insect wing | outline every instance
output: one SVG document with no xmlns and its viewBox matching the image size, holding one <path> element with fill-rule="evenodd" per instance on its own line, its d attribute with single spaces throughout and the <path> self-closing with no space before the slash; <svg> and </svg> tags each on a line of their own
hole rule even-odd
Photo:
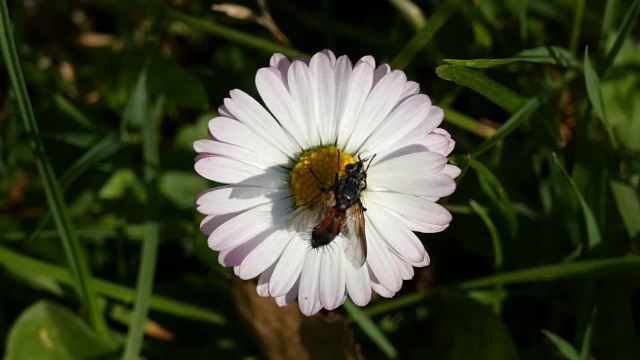
<svg viewBox="0 0 640 360">
<path fill-rule="evenodd" d="M 358 200 L 346 210 L 346 218 L 342 226 L 341 236 L 344 238 L 344 251 L 345 255 L 352 265 L 357 269 L 363 266 L 367 257 L 367 244 L 365 232 L 365 221 L 363 208 L 360 200 Z"/>
<path fill-rule="evenodd" d="M 333 190 L 331 189 L 324 191 L 317 195 L 307 204 L 298 208 L 292 213 L 289 227 L 298 232 L 308 232 L 311 228 L 317 224 L 318 220 L 324 218 L 335 204 L 335 195 Z"/>
</svg>

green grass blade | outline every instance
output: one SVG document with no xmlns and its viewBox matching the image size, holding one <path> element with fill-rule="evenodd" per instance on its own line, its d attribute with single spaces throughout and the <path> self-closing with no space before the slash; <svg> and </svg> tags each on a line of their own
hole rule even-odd
<svg viewBox="0 0 640 360">
<path fill-rule="evenodd" d="M 509 227 L 509 232 L 513 238 L 515 237 L 518 227 L 518 223 L 515 209 L 511 200 L 497 177 L 482 163 L 474 159 L 470 159 L 469 165 L 475 170 L 480 178 L 482 190 L 492 201 L 498 208 L 504 217 Z"/>
<path fill-rule="evenodd" d="M 526 100 L 511 90 L 480 73 L 474 70 L 454 65 L 443 65 L 436 68 L 436 74 L 441 78 L 445 80 L 452 81 L 460 85 L 468 87 L 477 92 L 505 110 L 512 113 L 519 109 Z"/>
<path fill-rule="evenodd" d="M 522 105 L 522 107 L 516 112 L 498 129 L 494 135 L 476 148 L 472 154 L 472 157 L 476 157 L 483 153 L 491 148 L 524 123 L 529 117 L 533 113 L 542 105 L 542 99 L 547 94 L 557 89 L 571 81 L 575 77 L 576 73 L 575 71 L 571 70 L 555 81 L 547 88 L 542 89 L 538 95 L 532 97 Z"/>
<path fill-rule="evenodd" d="M 98 334 L 104 337 L 108 336 L 108 329 L 103 315 L 98 306 L 95 292 L 89 280 L 91 276 L 87 260 L 83 249 L 79 241 L 54 171 L 49 161 L 38 132 L 38 128 L 27 91 L 13 38 L 7 5 L 4 1 L 0 4 L 0 20 L 1 24 L 0 43 L 5 64 L 6 64 L 11 84 L 15 92 L 20 114 L 23 120 L 30 144 L 34 152 L 38 168 L 49 205 L 62 241 L 67 260 L 75 281 L 74 285 L 78 295 L 85 307 L 91 323 Z"/>
<path fill-rule="evenodd" d="M 545 265 L 516 270 L 465 281 L 456 284 L 452 284 L 442 288 L 450 287 L 471 290 L 496 286 L 497 284 L 507 285 L 522 284 L 546 281 L 552 281 L 574 277 L 600 277 L 611 274 L 620 273 L 627 273 L 640 270 L 640 257 L 631 256 L 624 258 L 613 258 L 579 261 L 568 263 Z M 370 317 L 420 303 L 436 289 L 426 291 L 422 291 L 390 300 L 382 301 L 365 309 L 365 313 Z"/>
<path fill-rule="evenodd" d="M 556 166 L 556 168 L 560 170 L 572 187 L 579 201 L 587 230 L 587 247 L 590 249 L 600 244 L 602 240 L 596 219 L 591 209 L 581 193 L 573 180 L 566 171 L 560 162 L 555 153 L 552 153 L 552 164 Z"/>
<path fill-rule="evenodd" d="M 146 68 L 139 77 L 136 92 L 132 98 L 132 102 L 130 118 L 133 124 L 141 124 L 142 128 L 144 169 L 147 194 L 145 233 L 142 248 L 136 291 L 136 299 L 131 323 L 127 337 L 124 353 L 122 358 L 126 360 L 139 358 L 144 336 L 144 329 L 149 309 L 149 304 L 153 289 L 153 282 L 155 275 L 157 256 L 157 250 L 159 242 L 158 203 L 159 196 L 158 191 L 158 186 L 160 175 L 160 160 L 157 140 L 164 101 L 162 97 L 153 104 L 149 104 L 146 86 Z"/>
<path fill-rule="evenodd" d="M 578 42 L 579 41 L 582 27 L 582 23 L 584 15 L 585 5 L 585 0 L 576 0 L 574 5 L 575 11 L 574 21 L 573 23 L 571 35 L 568 48 L 571 53 L 575 54 L 577 50 Z"/>
<path fill-rule="evenodd" d="M 616 33 L 614 43 L 607 53 L 598 73 L 603 80 L 606 76 L 607 72 L 613 63 L 625 40 L 629 34 L 635 21 L 640 13 L 640 0 L 635 0 L 631 6 L 628 9 L 625 16 Z"/>
<path fill-rule="evenodd" d="M 74 279 L 71 275 L 68 269 L 40 260 L 29 257 L 14 251 L 6 247 L 0 246 L 0 265 L 17 272 L 25 272 L 53 279 L 63 284 L 74 285 Z M 206 322 L 218 325 L 225 325 L 226 319 L 221 315 L 208 309 L 160 296 L 151 296 L 150 308 L 155 311 L 182 318 Z M 127 304 L 133 304 L 135 297 L 135 290 L 129 287 L 108 281 L 96 278 L 92 278 L 90 281 L 97 292 L 102 295 L 111 299 Z"/>
<path fill-rule="evenodd" d="M 484 138 L 489 138 L 495 133 L 495 129 L 480 122 L 466 115 L 448 107 L 443 107 L 445 114 L 445 121 L 458 127 L 462 129 Z"/>
<path fill-rule="evenodd" d="M 573 55 L 567 50 L 563 48 L 555 46 L 544 46 L 536 48 L 524 50 L 508 58 L 500 59 L 475 59 L 471 60 L 451 59 L 445 59 L 442 61 L 452 65 L 474 68 L 489 68 L 497 66 L 510 64 L 518 62 L 545 63 L 563 67 L 573 68 L 580 65 Z"/>
<path fill-rule="evenodd" d="M 388 359 L 396 359 L 398 356 L 397 351 L 391 342 L 386 337 L 380 329 L 363 310 L 354 304 L 348 299 L 343 305 L 346 311 L 348 312 L 350 317 L 362 330 L 382 351 Z"/>
<path fill-rule="evenodd" d="M 573 360 L 580 360 L 580 356 L 578 354 L 576 349 L 571 344 L 561 337 L 552 332 L 548 331 L 549 330 L 541 329 L 542 333 L 554 344 L 559 351 L 566 359 Z"/>
<path fill-rule="evenodd" d="M 589 360 L 593 341 L 593 329 L 595 325 L 597 313 L 597 308 L 593 308 L 589 322 L 585 330 L 585 333 L 582 341 L 582 345 L 580 351 L 580 360 Z"/>
<path fill-rule="evenodd" d="M 458 0 L 446 0 L 443 4 L 439 6 L 427 22 L 399 52 L 392 60 L 389 65 L 395 69 L 404 69 L 413 59 L 433 38 L 454 12 L 457 8 Z"/>
<path fill-rule="evenodd" d="M 228 40 L 235 43 L 271 53 L 281 53 L 290 57 L 300 55 L 305 55 L 303 52 L 274 42 L 263 38 L 245 33 L 216 23 L 199 18 L 171 9 L 166 13 L 170 19 L 183 22 L 188 26 L 204 31 Z"/>
<path fill-rule="evenodd" d="M 388 0 L 396 9 L 412 28 L 415 32 L 416 31 L 424 27 L 426 23 L 426 20 L 424 14 L 420 8 L 413 2 L 409 0 Z"/>
<path fill-rule="evenodd" d="M 609 136 L 612 146 L 617 150 L 617 142 L 613 132 L 613 130 L 606 114 L 601 91 L 600 80 L 595 70 L 589 61 L 588 47 L 585 48 L 584 63 L 583 67 L 588 97 L 593 108 L 598 117 L 600 118 Z"/>
<path fill-rule="evenodd" d="M 640 218 L 640 199 L 633 186 L 621 181 L 615 180 L 610 181 L 610 187 L 619 212 L 625 226 L 630 239 L 635 240 L 637 245 L 640 245 Z"/>
<path fill-rule="evenodd" d="M 78 124 L 86 129 L 93 129 L 94 125 L 76 106 L 60 93 L 55 94 L 53 99 L 55 104 L 63 113 L 67 114 L 69 118 L 73 120 Z"/>
</svg>

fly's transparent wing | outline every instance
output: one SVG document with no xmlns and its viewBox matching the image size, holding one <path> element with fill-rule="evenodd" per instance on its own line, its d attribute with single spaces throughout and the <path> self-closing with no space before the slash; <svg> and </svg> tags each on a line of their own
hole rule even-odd
<svg viewBox="0 0 640 360">
<path fill-rule="evenodd" d="M 367 257 L 367 245 L 365 231 L 365 221 L 363 208 L 359 199 L 346 210 L 346 219 L 342 226 L 341 235 L 344 239 L 344 252 L 347 258 L 354 267 L 354 268 L 358 269 L 364 265 Z"/>
<path fill-rule="evenodd" d="M 310 233 L 312 228 L 328 213 L 335 204 L 335 195 L 333 189 L 329 189 L 322 192 L 313 198 L 309 203 L 294 210 L 290 217 L 289 224 L 289 228 L 298 232 Z"/>
</svg>

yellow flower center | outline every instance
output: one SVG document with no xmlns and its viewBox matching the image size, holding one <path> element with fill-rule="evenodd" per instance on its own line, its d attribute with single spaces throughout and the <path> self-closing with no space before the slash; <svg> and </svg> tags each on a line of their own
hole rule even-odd
<svg viewBox="0 0 640 360">
<path fill-rule="evenodd" d="M 334 185 L 337 171 L 339 179 L 344 173 L 344 166 L 355 162 L 354 158 L 348 154 L 338 150 L 335 146 L 329 146 L 306 151 L 302 154 L 290 173 L 291 179 L 291 187 L 294 195 L 296 206 L 301 206 L 306 204 L 322 191 L 330 188 Z"/>
</svg>

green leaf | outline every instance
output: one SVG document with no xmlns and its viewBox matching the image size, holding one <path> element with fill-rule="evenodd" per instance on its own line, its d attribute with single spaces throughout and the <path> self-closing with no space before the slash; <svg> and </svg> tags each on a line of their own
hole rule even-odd
<svg viewBox="0 0 640 360">
<path fill-rule="evenodd" d="M 26 309 L 17 319 L 9 333 L 6 348 L 5 360 L 40 359 L 47 360 L 88 359 L 107 358 L 115 355 L 116 344 L 100 338 L 91 330 L 89 326 L 64 307 L 47 301 L 40 301 Z"/>
<path fill-rule="evenodd" d="M 498 59 L 475 59 L 471 60 L 449 59 L 444 59 L 443 61 L 452 65 L 474 68 L 487 68 L 519 62 L 544 63 L 551 64 L 563 67 L 578 67 L 580 64 L 570 52 L 563 48 L 555 46 L 544 46 L 536 48 L 524 50 L 508 58 Z"/>
<path fill-rule="evenodd" d="M 635 0 L 627 10 L 625 16 L 616 33 L 613 44 L 607 53 L 604 61 L 598 73 L 602 78 L 604 78 L 617 56 L 629 34 L 640 12 L 640 0 Z"/>
<path fill-rule="evenodd" d="M 209 187 L 209 182 L 205 179 L 192 172 L 172 171 L 167 171 L 162 173 L 160 180 L 160 191 L 164 197 L 170 201 L 176 206 L 180 208 L 192 208 L 194 205 L 194 197 L 200 192 Z"/>
<path fill-rule="evenodd" d="M 436 74 L 444 80 L 452 81 L 460 85 L 468 87 L 477 92 L 505 110 L 512 113 L 521 107 L 526 100 L 511 90 L 480 73 L 474 70 L 459 66 L 451 65 L 443 65 L 436 68 Z"/>
<path fill-rule="evenodd" d="M 477 135 L 484 138 L 489 138 L 496 132 L 495 128 L 489 126 L 466 115 L 448 107 L 443 107 L 445 114 L 445 121 Z"/>
<path fill-rule="evenodd" d="M 202 109 L 207 106 L 208 98 L 206 90 L 200 79 L 174 62 L 166 59 L 158 58 L 154 58 L 148 70 L 148 89 L 151 93 L 163 94 L 168 101 L 177 105 L 195 109 Z"/>
<path fill-rule="evenodd" d="M 567 359 L 572 360 L 581 360 L 579 355 L 576 349 L 568 342 L 561 337 L 557 335 L 550 331 L 542 329 L 542 332 L 556 347 L 561 354 Z"/>
<path fill-rule="evenodd" d="M 570 184 L 575 193 L 575 194 L 579 201 L 587 230 L 587 247 L 590 249 L 600 244 L 602 240 L 596 219 L 591 209 L 573 180 L 566 171 L 560 162 L 555 153 L 552 153 L 552 163 L 556 168 L 560 170 Z"/>
<path fill-rule="evenodd" d="M 617 143 L 605 111 L 604 103 L 601 92 L 600 80 L 595 70 L 589 61 L 588 46 L 585 50 L 584 63 L 583 67 L 588 97 L 593 108 L 598 117 L 602 120 L 603 124 L 609 135 L 609 138 L 614 148 L 617 148 Z"/>
</svg>

